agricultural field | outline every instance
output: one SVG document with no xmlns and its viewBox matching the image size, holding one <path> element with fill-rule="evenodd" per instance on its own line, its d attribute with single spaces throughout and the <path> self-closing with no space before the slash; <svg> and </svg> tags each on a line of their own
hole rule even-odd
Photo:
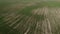
<svg viewBox="0 0 60 34">
<path fill-rule="evenodd" d="M 60 34 L 60 1 L 56 0 L 57 1 L 52 0 L 54 1 L 46 0 L 0 0 L 0 34 Z"/>
</svg>

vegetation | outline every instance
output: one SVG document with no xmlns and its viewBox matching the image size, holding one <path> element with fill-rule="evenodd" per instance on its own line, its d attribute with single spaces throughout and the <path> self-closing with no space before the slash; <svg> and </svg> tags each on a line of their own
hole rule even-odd
<svg viewBox="0 0 60 34">
<path fill-rule="evenodd" d="M 56 1 L 49 1 L 45 0 L 47 1 L 37 0 L 0 0 L 0 34 L 60 34 L 60 22 L 59 24 L 60 20 L 59 22 L 60 18 L 59 19 L 60 16 L 60 12 L 59 14 L 60 8 L 60 2 Z"/>
</svg>

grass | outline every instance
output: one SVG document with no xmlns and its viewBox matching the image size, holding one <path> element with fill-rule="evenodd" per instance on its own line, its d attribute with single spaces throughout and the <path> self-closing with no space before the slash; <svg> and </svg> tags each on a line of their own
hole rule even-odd
<svg viewBox="0 0 60 34">
<path fill-rule="evenodd" d="M 60 7 L 60 2 L 45 2 L 47 3 L 42 3 L 49 7 Z"/>
<path fill-rule="evenodd" d="M 48 2 L 45 2 L 43 1 L 43 2 L 36 2 L 36 5 L 32 5 L 32 6 L 26 6 L 23 9 L 19 9 L 19 10 L 15 11 L 16 14 L 21 14 L 25 16 L 23 17 L 20 20 L 17 21 L 17 23 L 14 24 L 12 27 L 9 26 L 9 24 L 7 25 L 5 24 L 6 22 L 4 22 L 4 19 L 3 19 L 5 16 L 0 16 L 0 32 L 2 32 L 2 34 L 8 34 L 9 31 L 9 34 L 21 34 L 22 33 L 23 34 L 23 32 L 25 32 L 24 29 L 22 29 L 23 28 L 25 27 L 22 25 L 21 26 L 20 29 L 22 29 L 23 31 L 20 30 L 20 31 L 16 29 L 13 29 L 13 27 L 15 27 L 17 24 L 21 23 L 21 24 L 25 24 L 26 25 L 25 23 L 27 22 L 24 23 L 24 22 L 21 22 L 23 20 L 24 21 L 24 20 L 26 16 L 30 16 L 30 17 L 33 16 L 34 17 L 34 19 L 33 18 L 29 21 L 29 24 L 32 19 L 33 21 L 31 22 L 32 23 L 32 25 L 30 25 L 29 27 L 31 27 L 30 32 L 28 34 L 33 34 L 34 31 L 36 26 L 36 23 L 34 22 L 34 19 L 36 19 L 36 21 L 39 21 L 39 20 L 44 20 L 45 17 L 44 15 L 38 15 L 36 14 L 36 15 L 34 15 L 31 13 L 33 9 L 37 9 L 37 8 L 49 7 L 50 8 L 50 7 L 60 7 L 60 2 L 55 2 L 55 1 L 48 1 Z M 0 0 L 0 6 L 1 8 L 0 8 L 0 14 L 2 15 L 2 14 L 5 14 L 9 12 L 8 8 L 6 11 L 3 11 L 3 8 L 5 8 L 5 7 L 11 7 L 13 4 L 19 4 L 20 3 L 21 4 L 21 3 L 23 4 L 26 5 L 27 3 L 29 3 L 27 0 L 25 2 L 23 1 L 23 2 L 20 2 L 18 1 L 18 2 L 10 2 L 6 0 L 6 1 L 2 1 Z M 56 32 L 60 31 L 59 29 L 60 27 L 58 27 L 58 30 Z M 26 26 L 26 28 L 29 26 Z M 11 30 L 13 30 L 12 32 Z M 57 33 L 55 33 L 55 34 L 57 34 Z M 15 22 L 17 19 L 16 19 Z M 26 20 L 27 21 L 28 19 Z M 13 21 L 12 24 L 14 21 Z M 11 13 L 13 13 L 11 12 Z M 27 24 L 27 25 L 29 25 Z M 2 25 L 4 25 L 2 26 Z M 12 0 L 11 0 L 12 1 Z M 13 0 L 14 1 L 14 0 Z M 22 1 L 22 0 L 21 0 Z M 38 0 L 39 1 L 39 0 Z M 16 13 L 17 12 L 17 13 Z M 18 19 L 19 19 L 19 18 Z M 34 24 L 35 23 L 35 24 Z M 23 27 L 22 26 L 23 26 Z M 21 28 L 22 27 L 22 28 Z M 27 29 L 26 29 L 27 30 Z M 10 32 L 11 31 L 11 32 Z M 18 32 L 19 31 L 19 32 Z M 54 33 L 53 33 L 54 34 Z"/>
</svg>

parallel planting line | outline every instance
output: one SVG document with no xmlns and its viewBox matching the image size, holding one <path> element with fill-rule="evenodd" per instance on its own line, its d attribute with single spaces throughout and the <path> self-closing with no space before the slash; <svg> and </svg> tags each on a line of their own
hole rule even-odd
<svg viewBox="0 0 60 34">
<path fill-rule="evenodd" d="M 10 24 L 11 23 L 21 15 L 18 15 L 16 16 L 7 22 L 6 24 Z"/>
<path fill-rule="evenodd" d="M 15 29 L 23 24 L 23 26 L 26 22 L 24 21 L 28 21 L 26 20 L 30 17 L 28 16 L 27 16 L 23 19 L 25 20 L 21 20 L 23 21 L 19 23 L 14 27 L 12 28 Z"/>
<path fill-rule="evenodd" d="M 23 14 L 19 19 L 17 18 L 18 19 L 8 26 L 13 26 L 14 24 L 18 24 L 18 23 L 24 16 Z"/>
<path fill-rule="evenodd" d="M 29 27 L 29 24 L 31 21 L 30 21 L 31 20 L 31 17 L 29 17 L 29 19 L 27 20 L 27 22 L 25 22 L 26 24 L 23 25 L 21 24 L 17 29 L 19 30 L 20 33 L 22 33 L 25 32 L 26 29 Z M 28 24 L 27 24 L 28 23 Z M 22 31 L 23 30 L 23 31 Z"/>
</svg>

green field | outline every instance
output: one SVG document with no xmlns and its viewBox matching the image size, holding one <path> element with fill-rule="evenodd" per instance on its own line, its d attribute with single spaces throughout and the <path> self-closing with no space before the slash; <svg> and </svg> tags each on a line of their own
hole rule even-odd
<svg viewBox="0 0 60 34">
<path fill-rule="evenodd" d="M 60 34 L 60 1 L 56 0 L 58 1 L 49 1 L 45 0 L 47 1 L 39 0 L 0 0 L 0 34 Z"/>
</svg>

